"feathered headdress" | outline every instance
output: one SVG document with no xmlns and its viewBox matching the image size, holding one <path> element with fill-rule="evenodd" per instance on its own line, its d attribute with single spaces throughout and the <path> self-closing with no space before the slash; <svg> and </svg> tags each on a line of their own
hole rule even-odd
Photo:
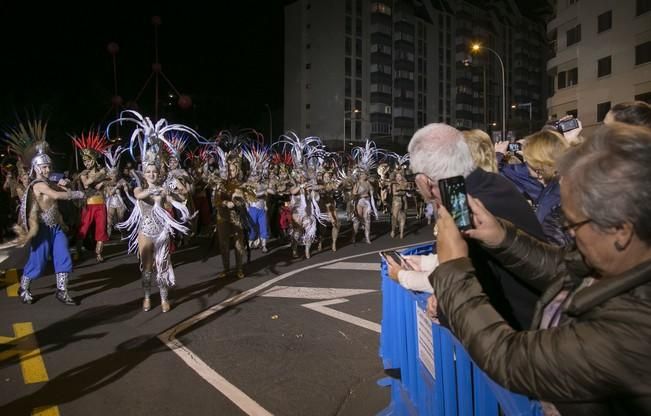
<svg viewBox="0 0 651 416">
<path fill-rule="evenodd" d="M 180 161 L 183 153 L 187 147 L 188 143 L 188 139 L 181 135 L 173 135 L 170 139 L 168 144 L 166 144 L 165 149 L 168 154 L 170 158 L 175 158 Z"/>
<path fill-rule="evenodd" d="M 310 136 L 302 139 L 295 133 L 290 131 L 290 132 L 280 136 L 280 140 L 276 142 L 283 146 L 283 152 L 289 152 L 291 155 L 295 170 L 305 170 L 308 166 L 308 161 L 318 157 L 323 151 L 323 144 L 321 143 L 321 139 L 315 136 Z"/>
<path fill-rule="evenodd" d="M 99 131 L 95 132 L 89 132 L 86 134 L 83 133 L 79 136 L 71 136 L 73 142 L 75 146 L 81 153 L 83 159 L 88 159 L 92 160 L 97 164 L 97 160 L 110 146 L 104 135 L 103 135 Z"/>
<path fill-rule="evenodd" d="M 105 158 L 105 164 L 109 172 L 116 172 L 118 169 L 120 157 L 127 149 L 123 148 L 122 146 L 118 146 L 114 148 L 111 146 L 105 150 L 103 154 Z"/>
<path fill-rule="evenodd" d="M 37 170 L 39 165 L 46 164 L 51 164 L 52 160 L 48 154 L 49 150 L 49 145 L 46 141 L 46 135 L 47 123 L 39 119 L 27 120 L 26 124 L 19 120 L 17 126 L 6 131 L 5 134 L 9 151 L 16 156 L 23 166 L 30 166 L 29 176 L 31 176 L 35 169 Z"/>
<path fill-rule="evenodd" d="M 364 147 L 358 146 L 352 149 L 352 157 L 356 162 L 357 168 L 364 172 L 368 174 L 372 170 L 376 168 L 377 164 L 377 159 L 378 155 L 384 154 L 385 152 L 377 148 L 374 142 L 367 139 Z"/>
<path fill-rule="evenodd" d="M 271 155 L 268 147 L 258 144 L 253 144 L 252 144 L 242 149 L 242 155 L 248 162 L 251 175 L 260 175 L 267 171 L 271 160 Z"/>
<path fill-rule="evenodd" d="M 159 166 L 162 164 L 162 159 L 165 155 L 164 146 L 173 146 L 165 136 L 174 132 L 186 133 L 197 140 L 198 142 L 203 143 L 199 134 L 191 128 L 181 124 L 168 124 L 165 119 L 161 119 L 154 124 L 149 117 L 145 117 L 133 110 L 126 110 L 121 113 L 119 118 L 111 122 L 107 127 L 107 136 L 111 126 L 115 123 L 127 121 L 134 122 L 137 126 L 131 135 L 128 149 L 133 159 L 137 160 L 133 150 L 139 150 L 143 169 L 146 165 L 153 164 Z"/>
<path fill-rule="evenodd" d="M 406 169 L 410 159 L 410 157 L 409 153 L 407 153 L 403 155 L 402 156 L 394 152 L 389 152 L 388 151 L 387 156 L 395 160 L 395 166 L 396 170 L 400 170 L 402 171 Z"/>
</svg>

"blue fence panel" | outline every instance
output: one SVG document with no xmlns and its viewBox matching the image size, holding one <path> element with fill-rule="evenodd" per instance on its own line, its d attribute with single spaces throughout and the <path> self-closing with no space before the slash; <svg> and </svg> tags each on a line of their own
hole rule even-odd
<svg viewBox="0 0 651 416">
<path fill-rule="evenodd" d="M 380 414 L 384 416 L 397 415 L 496 416 L 501 413 L 507 416 L 542 416 L 540 404 L 524 396 L 507 391 L 489 378 L 474 363 L 459 341 L 445 328 L 433 323 L 424 315 L 429 294 L 417 293 L 406 290 L 388 278 L 386 264 L 382 261 L 381 272 L 382 276 L 383 306 L 382 331 L 380 337 L 380 355 L 385 369 L 399 373 L 399 377 L 391 380 L 391 405 Z M 428 244 L 404 251 L 408 255 L 431 253 L 433 246 Z"/>
</svg>

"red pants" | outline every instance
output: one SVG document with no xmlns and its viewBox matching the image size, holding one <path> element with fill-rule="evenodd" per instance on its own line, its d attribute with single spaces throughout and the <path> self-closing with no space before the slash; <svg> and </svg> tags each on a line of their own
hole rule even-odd
<svg viewBox="0 0 651 416">
<path fill-rule="evenodd" d="M 100 241 L 104 242 L 110 240 L 107 231 L 107 212 L 105 204 L 92 204 L 84 206 L 81 213 L 81 223 L 78 231 L 77 238 L 83 240 L 86 236 L 90 227 L 94 221 L 95 227 L 95 241 Z"/>
</svg>

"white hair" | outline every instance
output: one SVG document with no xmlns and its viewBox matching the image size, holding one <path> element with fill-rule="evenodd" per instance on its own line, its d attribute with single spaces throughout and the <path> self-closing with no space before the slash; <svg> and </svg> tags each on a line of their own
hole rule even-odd
<svg viewBox="0 0 651 416">
<path fill-rule="evenodd" d="M 416 131 L 409 143 L 408 148 L 411 159 L 410 163 L 412 172 L 424 174 L 434 181 L 455 176 L 467 177 L 476 167 L 469 148 L 460 131 L 446 124 L 438 123 L 432 123 Z"/>
</svg>

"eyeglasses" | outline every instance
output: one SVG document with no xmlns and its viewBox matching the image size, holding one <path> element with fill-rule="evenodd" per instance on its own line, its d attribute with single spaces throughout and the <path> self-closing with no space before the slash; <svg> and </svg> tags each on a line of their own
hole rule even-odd
<svg viewBox="0 0 651 416">
<path fill-rule="evenodd" d="M 560 229 L 565 232 L 569 232 L 570 230 L 576 233 L 577 230 L 584 225 L 589 223 L 593 221 L 592 219 L 588 219 L 577 222 L 572 223 L 564 219 L 563 221 L 563 225 Z"/>
</svg>

